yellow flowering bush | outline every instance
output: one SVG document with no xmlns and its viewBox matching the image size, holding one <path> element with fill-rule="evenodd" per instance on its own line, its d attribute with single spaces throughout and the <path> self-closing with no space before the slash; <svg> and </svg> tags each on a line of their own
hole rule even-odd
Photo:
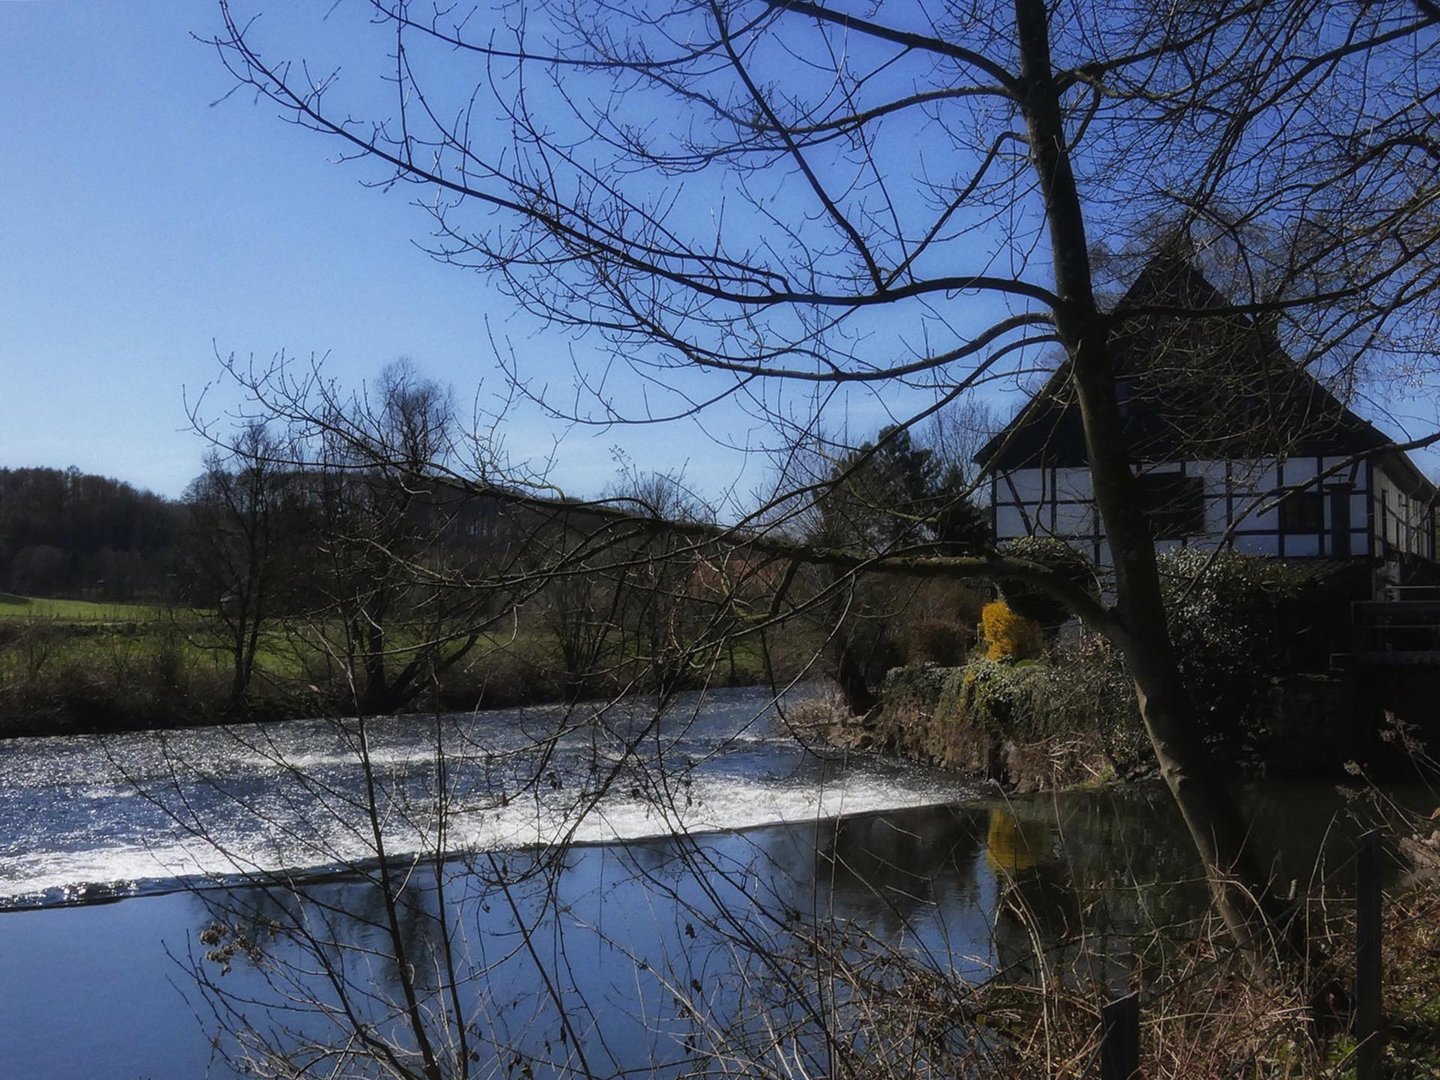
<svg viewBox="0 0 1440 1080">
<path fill-rule="evenodd" d="M 1031 659 L 1040 656 L 1043 646 L 1043 638 L 1039 625 L 1017 613 L 1003 601 L 997 600 L 986 604 L 981 613 L 982 630 L 988 645 L 986 659 L 993 661 Z"/>
</svg>

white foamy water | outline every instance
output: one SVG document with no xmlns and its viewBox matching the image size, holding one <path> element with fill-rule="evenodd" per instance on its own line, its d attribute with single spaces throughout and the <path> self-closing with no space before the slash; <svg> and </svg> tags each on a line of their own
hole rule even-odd
<svg viewBox="0 0 1440 1080">
<path fill-rule="evenodd" d="M 140 893 L 272 872 L 321 870 L 373 860 L 381 848 L 391 857 L 504 850 L 569 843 L 620 843 L 653 837 L 788 824 L 952 801 L 967 793 L 949 776 L 876 758 L 813 754 L 799 746 L 760 691 L 689 695 L 659 718 L 639 707 L 604 714 L 548 708 L 443 718 L 391 718 L 369 723 L 363 748 L 375 785 L 376 822 L 371 823 L 358 725 L 308 720 L 246 728 L 13 741 L 0 747 L 0 907 L 45 905 Z"/>
</svg>

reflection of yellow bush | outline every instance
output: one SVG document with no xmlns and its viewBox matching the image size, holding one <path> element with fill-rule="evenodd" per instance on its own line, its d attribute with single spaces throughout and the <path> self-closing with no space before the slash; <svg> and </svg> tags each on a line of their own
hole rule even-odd
<svg viewBox="0 0 1440 1080">
<path fill-rule="evenodd" d="M 986 853 L 988 860 L 994 868 L 1009 873 L 1031 869 L 1035 864 L 1035 857 L 1020 825 L 1008 811 L 991 808 L 989 818 Z"/>
<path fill-rule="evenodd" d="M 988 645 L 986 658 L 993 661 L 1012 659 L 1028 659 L 1038 657 L 1042 650 L 1042 635 L 1038 625 L 1018 614 L 1002 601 L 997 600 L 986 604 L 981 614 L 983 632 Z"/>
</svg>

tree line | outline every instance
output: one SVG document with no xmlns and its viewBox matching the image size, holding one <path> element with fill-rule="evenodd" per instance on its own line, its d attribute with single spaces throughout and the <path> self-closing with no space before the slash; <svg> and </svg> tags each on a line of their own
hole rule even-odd
<svg viewBox="0 0 1440 1080">
<path fill-rule="evenodd" d="M 467 434 L 458 427 L 447 390 L 398 361 L 367 387 L 349 393 L 311 376 L 294 381 L 283 364 L 258 379 L 241 376 L 253 409 L 247 421 L 215 439 L 203 473 L 187 490 L 187 597 L 212 618 L 232 669 L 232 701 L 242 704 L 268 635 L 305 640 L 308 655 L 323 660 L 325 681 L 345 683 L 356 709 L 372 713 L 404 708 L 484 641 L 541 636 L 556 695 L 570 701 L 636 689 L 663 694 L 718 679 L 745 680 L 776 667 L 767 633 L 799 618 L 825 656 L 815 673 L 836 676 L 860 710 L 869 707 L 884 671 L 903 659 L 897 611 L 914 605 L 914 594 L 868 582 L 856 593 L 854 575 L 823 567 L 794 567 L 783 544 L 825 545 L 849 551 L 861 536 L 877 547 L 980 544 L 989 533 L 983 512 L 973 503 L 959 455 L 974 442 L 937 423 L 923 441 L 904 428 L 887 428 L 859 446 L 816 439 L 789 455 L 775 482 L 786 486 L 785 469 L 813 469 L 826 498 L 799 512 L 777 504 L 783 549 L 737 543 L 715 509 L 673 475 L 628 467 L 596 499 L 570 499 L 515 483 L 479 482 L 454 468 Z M 953 621 L 968 617 L 937 605 Z"/>
<path fill-rule="evenodd" d="M 173 596 L 178 542 L 184 514 L 176 503 L 115 479 L 84 473 L 74 468 L 0 468 L 0 591 L 28 595 L 119 601 L 156 600 Z"/>
<path fill-rule="evenodd" d="M 7 470 L 4 504 L 9 573 L 0 588 L 29 595 L 169 604 L 189 640 L 225 672 L 225 712 L 244 716 L 259 680 L 323 688 L 330 699 L 369 715 L 404 710 L 423 698 L 465 708 L 510 696 L 471 678 L 477 653 L 513 646 L 532 670 L 526 698 L 578 700 L 636 689 L 665 693 L 712 681 L 743 682 L 802 667 L 837 679 L 857 712 L 873 708 L 880 679 L 912 651 L 911 638 L 936 629 L 962 642 L 976 619 L 939 586 L 898 585 L 824 566 L 793 569 L 774 551 L 742 549 L 726 538 L 716 510 L 675 476 L 623 464 L 615 480 L 596 498 L 584 501 L 536 493 L 520 485 L 477 485 L 451 468 L 466 436 L 457 423 L 449 391 L 401 360 L 356 392 L 314 379 L 289 384 L 280 374 L 252 387 L 251 413 L 226 430 L 206 429 L 212 444 L 199 475 L 175 501 L 71 470 Z M 962 457 L 975 440 L 950 423 L 919 436 L 893 426 L 856 445 L 838 437 L 810 438 L 776 469 L 778 486 L 807 470 L 826 493 L 810 508 L 772 507 L 786 542 L 882 552 L 895 545 L 980 544 L 987 532 L 982 513 L 969 498 Z M 121 563 L 145 573 L 99 576 L 95 568 Z"/>
</svg>

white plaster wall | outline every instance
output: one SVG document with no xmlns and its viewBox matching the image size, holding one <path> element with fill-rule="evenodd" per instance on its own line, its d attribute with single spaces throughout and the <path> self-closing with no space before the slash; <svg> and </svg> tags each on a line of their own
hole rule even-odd
<svg viewBox="0 0 1440 1080">
<path fill-rule="evenodd" d="M 1363 533 L 1368 529 L 1370 496 L 1364 493 L 1353 493 L 1350 497 L 1351 528 Z"/>
<path fill-rule="evenodd" d="M 1012 505 L 996 504 L 996 524 L 997 538 L 1002 540 L 1015 538 L 1029 535 L 1029 530 L 1019 508 Z"/>
<path fill-rule="evenodd" d="M 1222 461 L 1201 461 L 1188 464 L 1186 471 L 1191 475 L 1198 475 L 1204 478 L 1207 492 L 1223 492 L 1226 480 L 1226 463 Z"/>
<path fill-rule="evenodd" d="M 1055 491 L 1060 500 L 1091 500 L 1093 496 L 1092 480 L 1088 469 L 1067 468 L 1055 470 Z"/>
<path fill-rule="evenodd" d="M 1023 503 L 1029 505 L 1037 504 L 1046 497 L 1045 473 L 1049 470 L 1033 469 L 1022 469 L 1003 475 L 999 486 L 1001 499 L 1009 497 L 1012 486 L 1016 497 Z M 1008 487 L 1005 482 L 1005 475 L 1011 480 Z"/>
<path fill-rule="evenodd" d="M 1318 473 L 1347 459 L 1329 456 L 1318 464 L 1314 458 L 1278 463 L 1272 459 L 1233 462 L 1211 461 L 1187 463 L 1184 472 L 1201 477 L 1204 485 L 1205 535 L 1188 539 L 1192 545 L 1212 548 L 1232 524 L 1227 518 L 1227 463 L 1230 480 L 1229 493 L 1238 519 L 1233 541 L 1236 550 L 1267 556 L 1279 555 L 1276 537 L 1246 535 L 1243 530 L 1275 531 L 1279 525 L 1277 474 L 1283 476 L 1286 485 L 1313 482 Z M 1093 536 L 1098 528 L 1088 468 L 1018 470 L 998 478 L 996 516 L 998 538 L 1011 539 L 1036 533 L 1071 539 Z M 1352 553 L 1366 552 L 1372 514 L 1378 514 L 1380 488 L 1386 491 L 1390 511 L 1389 536 L 1392 545 L 1423 553 L 1428 550 L 1414 526 L 1424 521 L 1424 507 L 1404 498 L 1397 486 L 1378 467 L 1375 471 L 1377 490 L 1373 494 L 1359 487 L 1351 496 Z M 1287 536 L 1285 554 L 1299 556 L 1331 553 L 1331 508 L 1328 498 L 1325 505 L 1326 536 Z M 1364 484 L 1367 474 L 1359 464 L 1350 464 L 1325 481 Z M 1155 463 L 1142 471 L 1160 474 L 1182 471 L 1179 463 Z M 1102 552 L 1102 563 L 1109 565 L 1108 549 Z M 1174 542 L 1164 542 L 1161 550 L 1174 546 Z M 1408 521 L 1412 528 L 1402 528 L 1401 521 Z M 1052 504 L 1052 494 L 1061 501 Z"/>
<path fill-rule="evenodd" d="M 1286 461 L 1282 468 L 1282 484 L 1287 488 L 1312 482 L 1318 474 L 1315 458 L 1302 458 L 1302 459 Z"/>
<path fill-rule="evenodd" d="M 1273 492 L 1248 490 L 1236 493 L 1235 504 L 1236 515 L 1242 528 L 1273 530 L 1278 528 L 1278 511 L 1275 505 L 1276 500 Z"/>
<path fill-rule="evenodd" d="M 1269 490 L 1274 489 L 1277 465 L 1276 460 L 1269 458 L 1237 461 L 1233 462 L 1231 471 L 1232 485 L 1236 490 Z"/>
<path fill-rule="evenodd" d="M 1095 511 L 1092 503 L 1086 503 L 1060 503 L 1055 507 L 1054 535 L 1065 537 L 1090 536 L 1095 531 Z"/>
<path fill-rule="evenodd" d="M 1224 496 L 1223 478 L 1217 485 L 1206 479 L 1205 526 L 1207 534 L 1216 535 L 1223 533 L 1228 526 L 1227 502 Z M 1210 497 L 1213 491 L 1219 497 Z"/>
<path fill-rule="evenodd" d="M 1361 463 L 1345 457 L 1325 457 L 1322 463 L 1323 469 L 1327 474 L 1324 482 L 1328 484 L 1339 483 L 1345 483 L 1358 484 L 1363 482 L 1363 475 Z M 1332 473 L 1332 469 L 1340 470 Z"/>
<path fill-rule="evenodd" d="M 1394 547 L 1402 551 L 1427 555 L 1429 548 L 1428 538 L 1425 534 L 1428 525 L 1425 505 L 1403 493 L 1383 468 L 1377 467 L 1374 472 L 1376 487 L 1372 505 L 1377 517 L 1375 534 L 1382 536 Z M 1382 493 L 1386 502 L 1384 522 L 1379 521 Z"/>
</svg>

